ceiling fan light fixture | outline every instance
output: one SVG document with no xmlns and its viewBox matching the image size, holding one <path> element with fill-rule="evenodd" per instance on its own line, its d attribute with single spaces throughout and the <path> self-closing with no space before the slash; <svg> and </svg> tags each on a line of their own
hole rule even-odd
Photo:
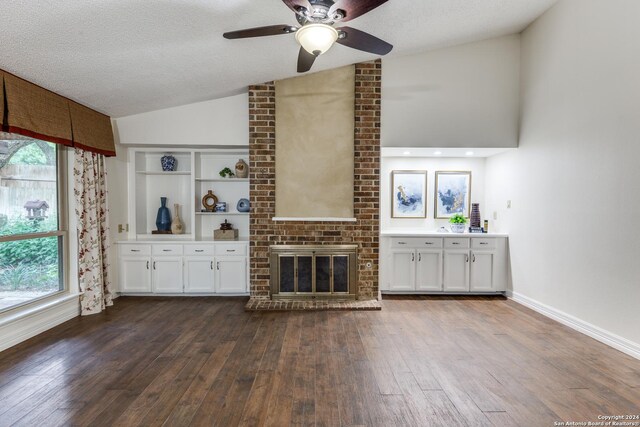
<svg viewBox="0 0 640 427">
<path fill-rule="evenodd" d="M 339 37 L 338 31 L 330 25 L 317 23 L 313 23 L 311 24 L 306 24 L 295 32 L 295 37 L 299 44 L 308 52 L 316 56 L 318 56 L 329 50 Z"/>
</svg>

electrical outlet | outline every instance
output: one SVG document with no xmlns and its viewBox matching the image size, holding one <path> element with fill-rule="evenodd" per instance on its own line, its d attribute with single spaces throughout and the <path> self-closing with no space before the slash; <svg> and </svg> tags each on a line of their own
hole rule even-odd
<svg viewBox="0 0 640 427">
<path fill-rule="evenodd" d="M 507 200 L 507 209 L 511 209 L 512 205 L 512 204 L 511 200 Z"/>
<path fill-rule="evenodd" d="M 493 220 L 497 220 L 498 219 L 498 215 L 497 211 L 494 211 L 493 214 Z"/>
<path fill-rule="evenodd" d="M 126 224 L 125 227 L 125 231 L 128 232 L 129 232 L 129 224 Z"/>
</svg>

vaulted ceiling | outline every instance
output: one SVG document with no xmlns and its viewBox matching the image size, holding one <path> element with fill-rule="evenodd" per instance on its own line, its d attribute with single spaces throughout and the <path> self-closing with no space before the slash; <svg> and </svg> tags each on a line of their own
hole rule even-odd
<svg viewBox="0 0 640 427">
<path fill-rule="evenodd" d="M 0 68 L 17 75 L 102 112 L 117 117 L 222 97 L 241 92 L 250 84 L 295 76 L 298 47 L 292 34 L 255 39 L 227 40 L 221 36 L 226 31 L 273 24 L 296 24 L 293 13 L 279 0 L 35 0 L 31 1 L 4 1 L 0 10 Z M 410 54 L 437 48 L 519 32 L 557 1 L 555 0 L 390 0 L 368 14 L 349 22 L 349 26 L 366 31 L 395 45 L 389 57 Z M 373 55 L 337 45 L 316 61 L 312 72 L 373 59 Z"/>
</svg>

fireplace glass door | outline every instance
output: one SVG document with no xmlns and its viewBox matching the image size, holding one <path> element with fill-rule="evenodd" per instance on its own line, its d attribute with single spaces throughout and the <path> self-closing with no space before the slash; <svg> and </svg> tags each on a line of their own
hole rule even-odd
<svg viewBox="0 0 640 427">
<path fill-rule="evenodd" d="M 279 297 L 313 296 L 332 296 L 339 297 L 349 296 L 355 287 L 355 250 L 352 254 L 343 250 L 333 252 L 324 247 L 320 250 L 308 251 L 304 246 L 297 250 L 281 250 L 274 252 L 272 248 L 271 268 L 272 295 Z"/>
</svg>

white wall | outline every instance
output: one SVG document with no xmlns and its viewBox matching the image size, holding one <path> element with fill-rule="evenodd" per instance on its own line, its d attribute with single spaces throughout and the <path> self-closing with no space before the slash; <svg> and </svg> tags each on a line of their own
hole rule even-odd
<svg viewBox="0 0 640 427">
<path fill-rule="evenodd" d="M 520 35 L 512 35 L 409 56 L 383 59 L 382 87 L 381 146 L 446 147 L 517 147 L 518 130 Z"/>
<path fill-rule="evenodd" d="M 128 193 L 127 176 L 128 172 L 127 163 L 127 152 L 126 147 L 116 144 L 116 157 L 108 157 L 105 162 L 107 177 L 107 203 L 108 211 L 109 235 L 111 240 L 110 257 L 110 266 L 109 273 L 111 282 L 115 292 L 119 291 L 117 247 L 116 242 L 119 240 L 127 240 L 127 235 L 126 228 L 121 234 L 118 230 L 118 225 L 122 224 L 125 228 L 128 221 Z"/>
<path fill-rule="evenodd" d="M 514 294 L 547 306 L 553 312 L 560 312 L 609 336 L 616 336 L 640 352 L 640 232 L 636 226 L 640 214 L 640 90 L 640 2 L 633 0 L 562 0 L 525 31 L 522 38 L 522 118 L 519 150 L 487 159 L 487 202 L 489 209 L 498 212 L 497 230 L 510 232 Z M 504 208 L 508 198 L 513 202 L 511 211 Z"/>
<path fill-rule="evenodd" d="M 423 157 L 383 157 L 381 161 L 380 218 L 380 228 L 382 232 L 391 231 L 414 230 L 435 231 L 441 226 L 448 226 L 448 219 L 434 219 L 434 203 L 435 171 L 471 171 L 472 175 L 471 188 L 471 203 L 480 203 L 480 209 L 484 220 L 485 182 L 485 158 L 445 158 Z M 392 170 L 427 170 L 427 219 L 420 219 L 391 218 L 391 174 Z"/>
<path fill-rule="evenodd" d="M 249 139 L 248 117 L 249 113 L 248 102 L 248 92 L 239 95 L 177 107 L 124 117 L 113 120 L 116 141 L 122 144 L 147 145 L 208 145 L 227 146 L 248 145 Z"/>
</svg>

